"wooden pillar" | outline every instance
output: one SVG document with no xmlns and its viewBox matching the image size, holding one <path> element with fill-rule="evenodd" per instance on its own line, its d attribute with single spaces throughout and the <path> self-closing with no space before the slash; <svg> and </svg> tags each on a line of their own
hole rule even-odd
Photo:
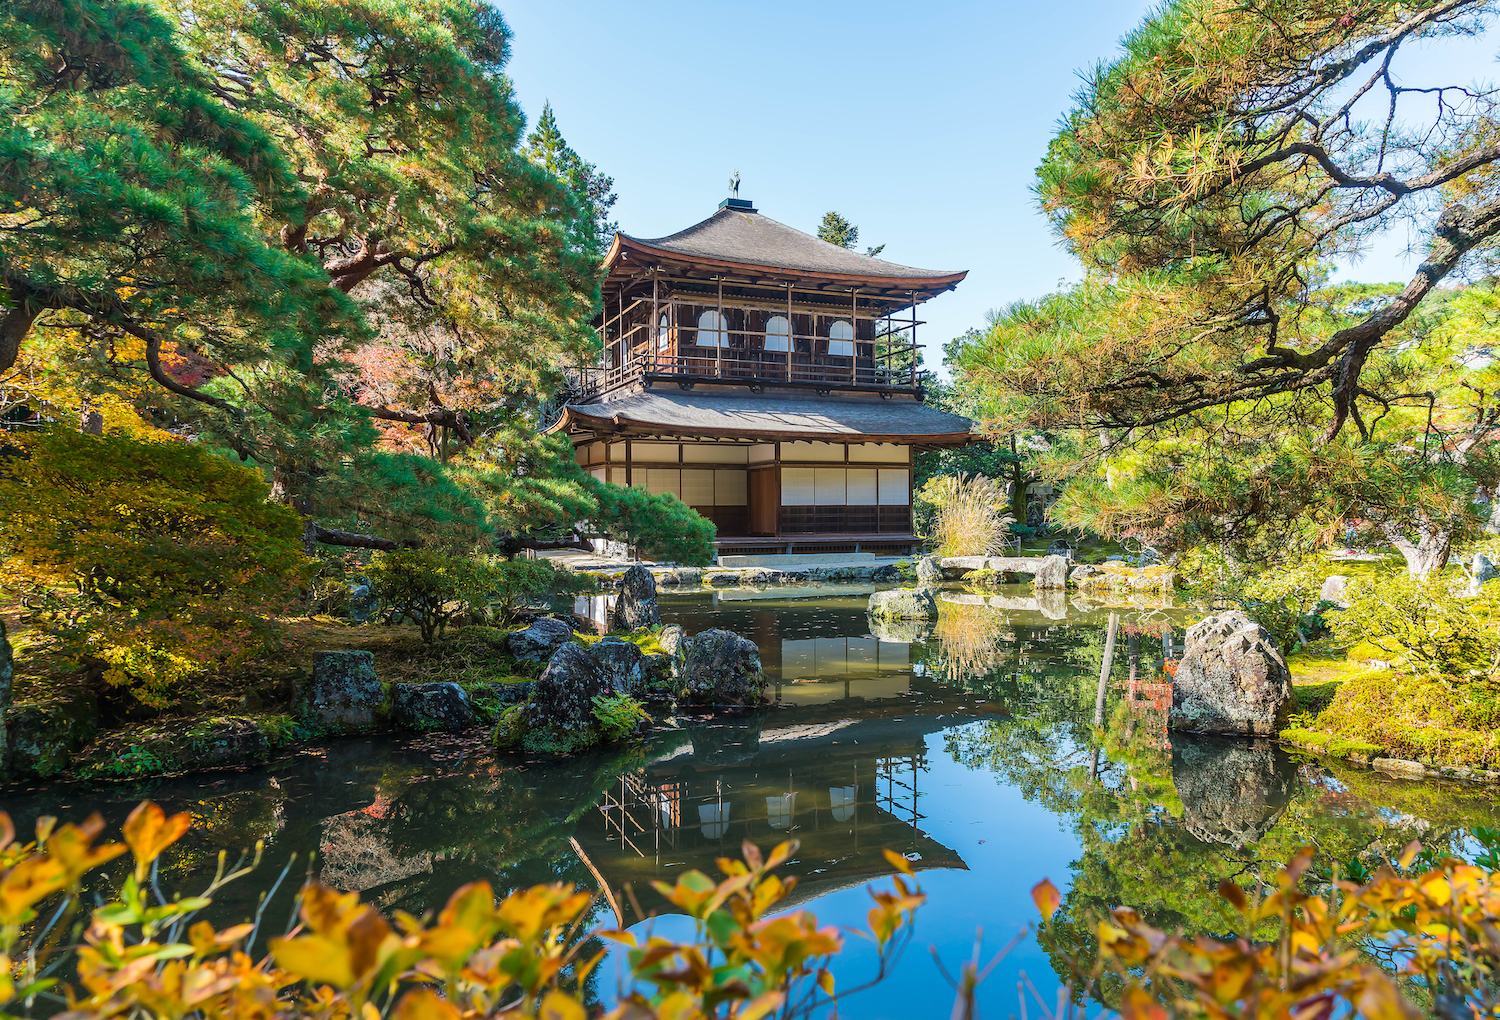
<svg viewBox="0 0 1500 1020">
<path fill-rule="evenodd" d="M 715 364 L 715 377 L 722 377 L 722 362 L 723 344 L 727 339 L 727 334 L 723 312 L 722 297 L 723 285 L 722 276 L 718 280 L 717 330 L 715 336 L 716 355 Z"/>
<path fill-rule="evenodd" d="M 916 347 L 917 323 L 916 303 L 915 290 L 911 291 L 912 310 L 911 317 L 911 335 L 910 342 L 912 347 L 911 354 L 910 384 L 914 387 L 916 378 L 918 355 Z"/>
<path fill-rule="evenodd" d="M 850 383 L 857 386 L 857 362 L 858 340 L 857 317 L 857 288 L 851 288 L 851 329 L 852 333 L 851 344 L 851 370 Z"/>
<path fill-rule="evenodd" d="M 656 369 L 662 340 L 659 322 L 659 304 L 658 271 L 654 266 L 652 275 L 653 287 L 650 323 L 647 333 L 647 342 L 650 355 L 652 368 Z"/>
<path fill-rule="evenodd" d="M 786 381 L 791 383 L 793 374 L 793 353 L 795 345 L 795 335 L 792 296 L 792 283 L 787 284 L 787 319 L 788 327 L 786 361 Z"/>
</svg>

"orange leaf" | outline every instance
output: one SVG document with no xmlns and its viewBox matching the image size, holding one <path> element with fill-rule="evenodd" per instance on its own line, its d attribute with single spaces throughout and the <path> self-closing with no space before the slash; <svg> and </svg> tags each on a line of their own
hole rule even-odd
<svg viewBox="0 0 1500 1020">
<path fill-rule="evenodd" d="M 123 829 L 125 839 L 136 859 L 138 876 L 143 876 L 151 862 L 167 847 L 188 831 L 191 823 L 191 816 L 184 812 L 168 818 L 159 806 L 149 801 L 143 801 L 128 816 Z"/>
<path fill-rule="evenodd" d="M 1044 879 L 1032 888 L 1031 893 L 1034 902 L 1045 919 L 1049 920 L 1060 906 L 1061 902 L 1061 896 L 1058 890 L 1048 879 Z"/>
<path fill-rule="evenodd" d="M 460 1014 L 458 1010 L 431 990 L 426 988 L 416 988 L 407 992 L 398 1003 L 394 1012 L 395 1020 L 459 1020 Z"/>
</svg>

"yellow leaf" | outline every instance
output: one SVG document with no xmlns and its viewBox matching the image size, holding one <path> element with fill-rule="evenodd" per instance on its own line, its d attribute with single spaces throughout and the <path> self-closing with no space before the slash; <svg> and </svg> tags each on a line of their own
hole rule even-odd
<svg viewBox="0 0 1500 1020">
<path fill-rule="evenodd" d="M 184 812 L 168 818 L 159 806 L 149 801 L 143 801 L 128 816 L 123 829 L 124 836 L 137 862 L 137 876 L 144 876 L 149 865 L 168 846 L 188 831 L 191 823 L 191 816 Z"/>
<path fill-rule="evenodd" d="M 395 1020 L 459 1020 L 460 1014 L 458 1010 L 431 990 L 426 988 L 416 988 L 407 992 L 397 1004 L 394 1014 Z"/>
<path fill-rule="evenodd" d="M 826 969 L 819 969 L 817 981 L 820 987 L 827 995 L 832 996 L 834 993 L 834 976 Z"/>
<path fill-rule="evenodd" d="M 1419 1020 L 1422 1014 L 1405 1000 L 1393 983 L 1384 975 L 1371 968 L 1366 971 L 1366 984 L 1357 1001 L 1358 1010 L 1368 1020 Z"/>
<path fill-rule="evenodd" d="M 270 947 L 278 967 L 297 977 L 305 979 L 315 984 L 326 983 L 342 990 L 354 985 L 355 977 L 348 945 L 328 937 L 314 934 L 290 939 L 271 939 Z"/>
<path fill-rule="evenodd" d="M 553 989 L 542 999 L 538 1016 L 540 1020 L 586 1020 L 586 1013 L 583 1007 L 576 999 L 564 992 Z"/>
<path fill-rule="evenodd" d="M 1032 888 L 1031 893 L 1034 902 L 1045 919 L 1049 920 L 1060 906 L 1061 902 L 1061 896 L 1058 890 L 1048 879 L 1044 879 Z"/>
<path fill-rule="evenodd" d="M 780 1008 L 785 1000 L 785 993 L 779 990 L 765 992 L 751 1000 L 737 1015 L 738 1020 L 756 1020 L 771 1013 Z"/>
</svg>

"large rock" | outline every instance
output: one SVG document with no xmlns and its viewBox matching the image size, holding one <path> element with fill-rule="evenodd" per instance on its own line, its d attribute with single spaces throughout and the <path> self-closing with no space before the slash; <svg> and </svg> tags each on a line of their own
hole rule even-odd
<svg viewBox="0 0 1500 1020">
<path fill-rule="evenodd" d="M 556 650 L 570 642 L 574 633 L 571 625 L 561 620 L 545 617 L 538 619 L 522 630 L 514 631 L 507 635 L 506 642 L 507 651 L 516 658 L 525 661 L 538 661 L 550 658 Z"/>
<path fill-rule="evenodd" d="M 99 731 L 97 700 L 86 688 L 65 688 L 52 691 L 37 699 L 13 704 L 6 719 L 11 778 L 33 777 L 44 778 L 56 775 L 70 766 L 76 753 L 92 740 Z"/>
<path fill-rule="evenodd" d="M 1342 608 L 1348 608 L 1346 591 L 1351 579 L 1347 575 L 1333 574 L 1326 578 L 1321 587 L 1319 595 L 1320 602 L 1326 602 Z"/>
<path fill-rule="evenodd" d="M 688 567 L 678 567 L 662 572 L 656 581 L 660 587 L 695 587 L 701 583 L 704 571 L 700 568 Z"/>
<path fill-rule="evenodd" d="M 1037 565 L 1033 579 L 1033 587 L 1037 590 L 1062 590 L 1066 588 L 1068 578 L 1069 560 L 1066 556 L 1056 555 L 1048 555 Z"/>
<path fill-rule="evenodd" d="M 359 578 L 348 587 L 347 618 L 353 623 L 366 623 L 379 612 L 381 606 L 380 601 L 369 581 L 363 578 Z"/>
<path fill-rule="evenodd" d="M 679 700 L 687 705 L 733 707 L 757 705 L 762 699 L 764 680 L 758 646 L 746 638 L 727 630 L 713 629 L 696 634 L 685 642 L 677 687 Z"/>
<path fill-rule="evenodd" d="M 1184 826 L 1201 841 L 1241 848 L 1255 844 L 1267 835 L 1290 803 L 1296 768 L 1285 751 L 1269 740 L 1232 741 L 1213 737 L 1182 737 L 1172 740 L 1172 776 L 1176 790 L 1184 808 Z"/>
<path fill-rule="evenodd" d="M 257 719 L 241 716 L 222 716 L 209 718 L 167 719 L 138 725 L 102 735 L 87 748 L 74 770 L 77 774 L 100 779 L 131 779 L 187 772 L 194 773 L 262 764 L 269 755 L 270 741 Z"/>
<path fill-rule="evenodd" d="M 685 633 L 682 627 L 676 624 L 672 624 L 664 627 L 657 637 L 658 644 L 667 655 L 674 658 L 678 657 L 685 637 Z"/>
<path fill-rule="evenodd" d="M 1169 719 L 1171 729 L 1206 734 L 1274 736 L 1287 725 L 1288 717 L 1295 703 L 1290 674 L 1269 633 L 1241 612 L 1233 611 L 1207 618 L 1188 629 L 1173 685 L 1173 703 Z"/>
<path fill-rule="evenodd" d="M 936 619 L 938 613 L 936 601 L 930 589 L 902 589 L 876 592 L 869 597 L 868 614 L 877 619 L 914 619 L 927 620 Z"/>
<path fill-rule="evenodd" d="M 381 685 L 376 675 L 373 652 L 358 650 L 336 650 L 315 653 L 312 680 L 303 693 L 303 714 L 333 728 L 346 729 L 369 727 L 375 723 L 375 713 L 382 699 Z"/>
<path fill-rule="evenodd" d="M 662 679 L 670 674 L 670 660 L 667 656 L 645 655 L 637 644 L 614 637 L 606 637 L 587 649 L 589 653 L 604 672 L 608 681 L 614 689 L 639 698 L 653 682 Z"/>
<path fill-rule="evenodd" d="M 593 697 L 616 693 L 609 676 L 583 644 L 569 643 L 557 648 L 533 688 L 532 696 L 525 708 L 525 723 L 528 730 L 550 730 L 559 735 L 585 741 L 595 727 Z"/>
<path fill-rule="evenodd" d="M 943 571 L 934 557 L 928 556 L 923 558 L 917 563 L 916 570 L 917 579 L 921 584 L 928 585 L 937 584 L 944 580 Z"/>
<path fill-rule="evenodd" d="M 626 571 L 622 580 L 621 593 L 611 613 L 610 630 L 631 632 L 638 629 L 656 627 L 661 624 L 655 580 L 646 568 L 637 565 Z"/>
<path fill-rule="evenodd" d="M 457 684 L 452 682 L 431 682 L 427 683 L 397 683 L 392 686 L 392 720 L 399 726 L 410 729 L 455 732 L 473 726 L 476 721 L 474 710 L 467 693 Z"/>
<path fill-rule="evenodd" d="M 1468 593 L 1472 595 L 1478 595 L 1486 582 L 1500 576 L 1500 571 L 1486 555 L 1480 553 L 1475 555 L 1469 569 L 1469 582 Z"/>
</svg>

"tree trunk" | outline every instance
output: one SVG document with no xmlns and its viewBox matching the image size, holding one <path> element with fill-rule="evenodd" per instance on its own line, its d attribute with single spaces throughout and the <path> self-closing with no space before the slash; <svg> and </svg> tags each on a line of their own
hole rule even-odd
<svg viewBox="0 0 1500 1020">
<path fill-rule="evenodd" d="M 1446 566 L 1450 554 L 1452 539 L 1452 528 L 1445 523 L 1439 524 L 1423 518 L 1416 530 L 1417 538 L 1415 542 L 1399 528 L 1389 523 L 1382 525 L 1382 530 L 1388 540 L 1405 558 L 1410 576 L 1421 577 Z"/>
</svg>

